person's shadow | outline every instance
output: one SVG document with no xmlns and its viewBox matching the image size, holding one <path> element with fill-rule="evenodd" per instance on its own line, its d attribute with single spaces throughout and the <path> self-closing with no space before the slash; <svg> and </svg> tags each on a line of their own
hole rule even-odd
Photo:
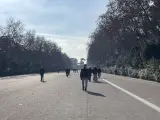
<svg viewBox="0 0 160 120">
<path fill-rule="evenodd" d="M 41 81 L 42 83 L 46 83 L 48 81 Z"/>
<path fill-rule="evenodd" d="M 95 82 L 98 83 L 105 84 L 109 84 L 108 83 L 100 81 Z"/>
<path fill-rule="evenodd" d="M 100 93 L 93 92 L 89 91 L 87 91 L 88 94 L 96 96 L 105 97 L 106 97 L 106 96 Z"/>
</svg>

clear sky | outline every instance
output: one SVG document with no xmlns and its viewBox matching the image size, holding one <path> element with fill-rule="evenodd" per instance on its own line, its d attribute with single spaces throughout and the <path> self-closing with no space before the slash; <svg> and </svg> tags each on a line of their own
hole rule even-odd
<svg viewBox="0 0 160 120">
<path fill-rule="evenodd" d="M 41 35 L 54 41 L 59 45 L 62 47 L 63 52 L 67 53 L 70 57 L 75 57 L 79 59 L 83 57 L 86 58 L 86 54 L 87 52 L 86 50 L 88 38 L 88 37 L 92 31 L 93 32 L 96 26 L 96 22 L 95 22 L 98 18 L 98 16 L 105 12 L 105 8 L 107 4 L 107 0 L 0 0 L 0 25 L 4 24 L 7 18 L 12 17 L 16 19 L 16 20 L 20 20 L 24 22 L 24 23 L 28 29 L 35 29 L 38 35 Z"/>
</svg>

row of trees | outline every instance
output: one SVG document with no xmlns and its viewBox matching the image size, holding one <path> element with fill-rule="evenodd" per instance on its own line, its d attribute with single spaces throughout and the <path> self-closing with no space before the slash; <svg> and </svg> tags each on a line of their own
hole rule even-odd
<svg viewBox="0 0 160 120">
<path fill-rule="evenodd" d="M 99 65 L 109 67 L 115 66 L 119 68 L 122 67 L 130 67 L 133 69 L 144 69 L 148 67 L 148 66 L 153 67 L 151 63 L 155 63 L 153 72 L 159 68 L 160 50 L 160 17 L 159 13 L 160 9 L 160 0 L 109 0 L 109 4 L 107 6 L 107 11 L 102 15 L 99 18 L 96 30 L 92 33 L 90 37 L 91 41 L 88 45 L 88 63 L 95 65 Z"/>
<path fill-rule="evenodd" d="M 71 67 L 71 62 L 69 57 L 64 53 L 61 52 L 61 48 L 55 43 L 47 40 L 43 37 L 38 36 L 36 35 L 34 30 L 25 30 L 24 25 L 21 21 L 17 21 L 11 18 L 10 18 L 5 26 L 1 27 L 0 28 L 0 74 L 1 76 L 6 75 L 21 74 L 28 73 L 32 73 L 39 72 L 39 69 L 41 65 L 45 68 L 45 70 L 49 72 L 54 71 L 56 71 L 58 67 L 62 70 L 63 70 L 67 67 Z"/>
</svg>

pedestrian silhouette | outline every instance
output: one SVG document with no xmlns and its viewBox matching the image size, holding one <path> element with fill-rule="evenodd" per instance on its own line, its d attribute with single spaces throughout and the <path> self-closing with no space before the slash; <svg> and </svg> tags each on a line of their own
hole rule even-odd
<svg viewBox="0 0 160 120">
<path fill-rule="evenodd" d="M 82 89 L 86 91 L 87 91 L 88 83 L 89 77 L 89 73 L 87 67 L 87 65 L 85 64 L 83 69 L 81 69 L 80 76 L 80 77 L 82 81 Z"/>
<path fill-rule="evenodd" d="M 87 91 L 88 94 L 101 97 L 106 97 L 106 96 L 100 93 L 93 92 L 89 91 Z"/>
<path fill-rule="evenodd" d="M 57 69 L 58 73 L 60 72 L 60 68 Z"/>
<path fill-rule="evenodd" d="M 88 69 L 89 77 L 89 81 L 91 82 L 92 70 L 91 68 Z"/>
<path fill-rule="evenodd" d="M 94 67 L 93 72 L 93 81 L 96 82 L 98 81 L 97 75 L 98 73 L 98 71 L 96 67 Z"/>
<path fill-rule="evenodd" d="M 69 75 L 69 71 L 70 73 L 69 69 L 67 69 L 65 70 L 66 74 L 67 78 Z"/>
<path fill-rule="evenodd" d="M 45 81 L 44 80 L 44 72 L 45 72 L 43 67 L 41 66 L 40 70 L 41 82 Z"/>
<path fill-rule="evenodd" d="M 101 76 L 101 69 L 99 67 L 98 72 L 98 78 L 102 77 Z"/>
</svg>

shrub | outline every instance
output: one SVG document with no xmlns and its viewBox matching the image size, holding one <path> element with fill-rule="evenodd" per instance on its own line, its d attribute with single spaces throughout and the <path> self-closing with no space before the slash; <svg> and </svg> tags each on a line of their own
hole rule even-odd
<svg viewBox="0 0 160 120">
<path fill-rule="evenodd" d="M 158 82 L 160 82 L 160 68 L 158 69 L 157 69 L 153 75 L 154 75 L 154 79 Z"/>
<path fill-rule="evenodd" d="M 124 67 L 126 68 L 122 67 L 119 68 L 115 66 L 113 67 L 107 67 L 103 68 L 105 73 L 113 74 L 118 75 L 127 76 L 137 78 L 148 80 L 153 80 L 159 82 L 160 82 L 160 69 L 157 69 L 155 72 L 153 69 L 149 68 L 142 69 L 138 70 L 139 69 L 134 69 L 131 67 Z"/>
</svg>

